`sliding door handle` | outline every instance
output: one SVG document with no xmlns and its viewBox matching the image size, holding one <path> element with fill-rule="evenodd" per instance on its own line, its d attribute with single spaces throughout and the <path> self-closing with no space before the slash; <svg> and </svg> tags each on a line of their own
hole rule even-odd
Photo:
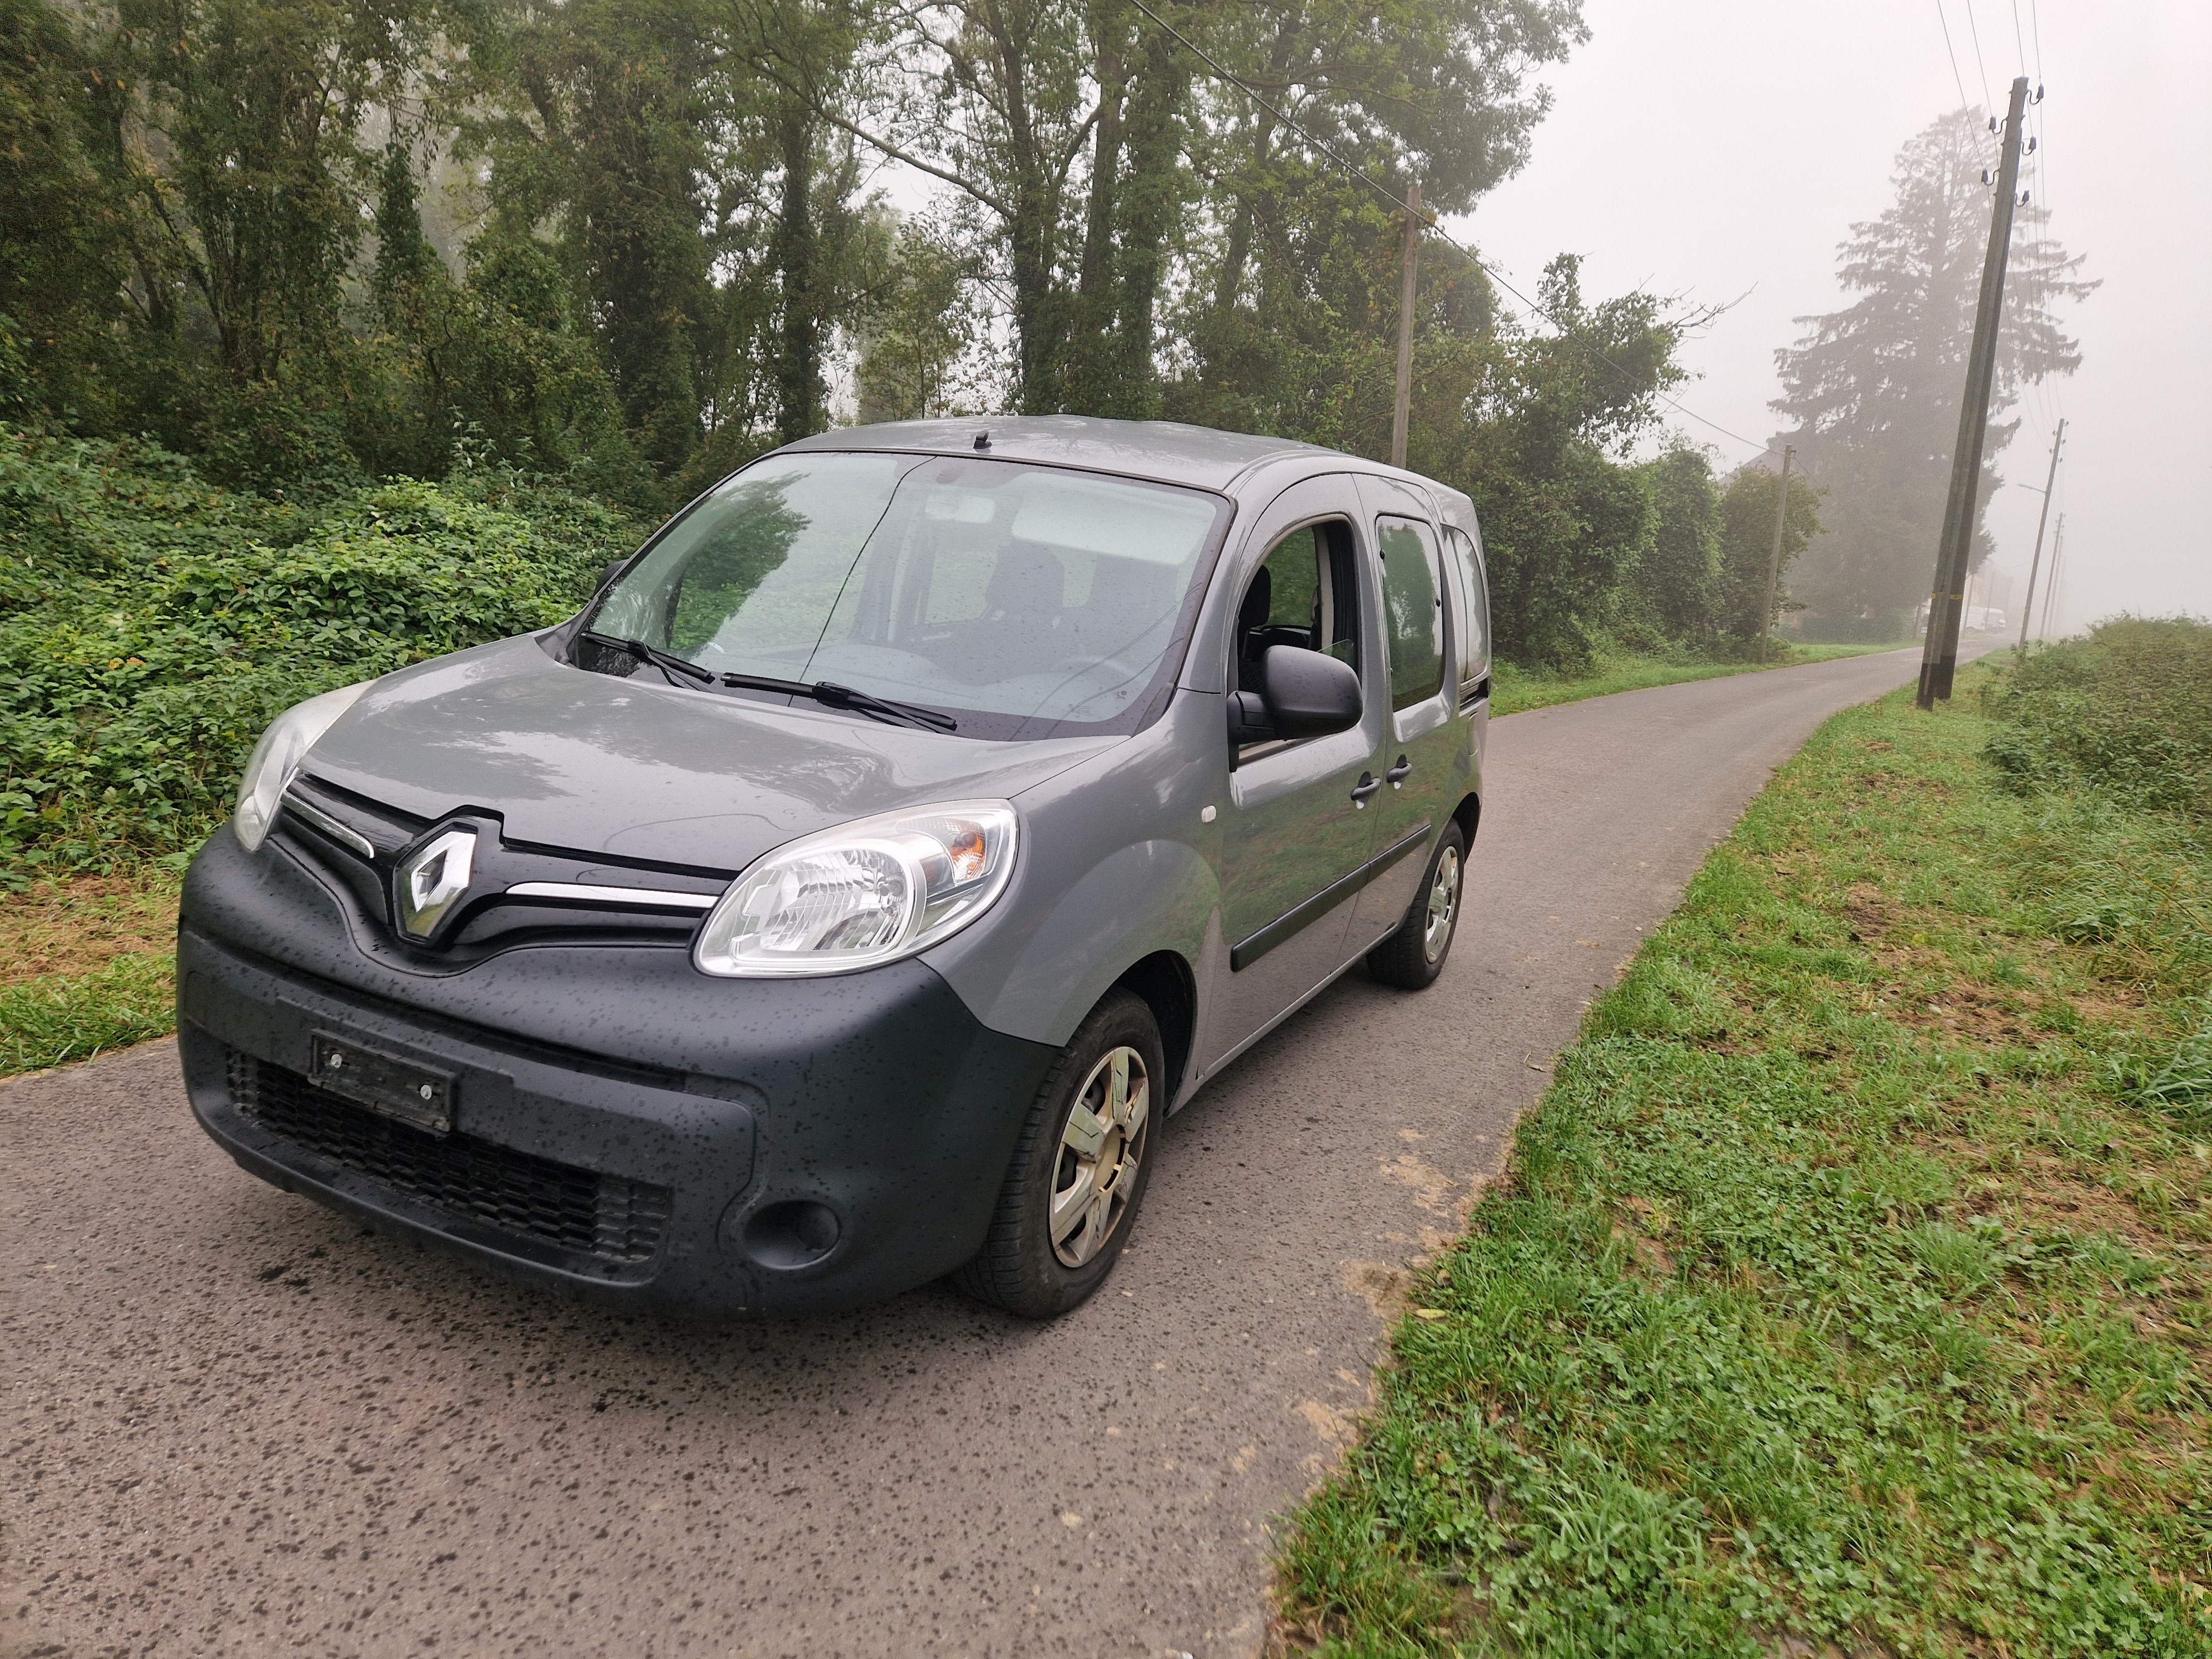
<svg viewBox="0 0 2212 1659">
<path fill-rule="evenodd" d="M 1411 761 L 1407 757 L 1401 755 L 1395 764 L 1386 771 L 1385 777 L 1394 789 L 1399 787 L 1413 769 Z"/>
</svg>

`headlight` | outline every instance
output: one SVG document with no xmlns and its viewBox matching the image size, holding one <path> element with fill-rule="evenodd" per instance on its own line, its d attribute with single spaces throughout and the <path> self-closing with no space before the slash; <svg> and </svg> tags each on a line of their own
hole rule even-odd
<svg viewBox="0 0 2212 1659">
<path fill-rule="evenodd" d="M 970 922 L 1000 895 L 1012 872 L 1017 840 L 1017 815 L 1006 802 L 969 802 L 862 819 L 788 843 L 759 860 L 734 883 L 708 915 L 695 944 L 694 961 L 702 972 L 722 976 L 795 976 L 844 972 L 884 963 L 926 950 Z"/>
<path fill-rule="evenodd" d="M 293 780 L 310 748 L 368 689 L 368 681 L 329 691 L 299 703 L 278 716 L 262 735 L 246 765 L 232 822 L 234 833 L 248 853 L 257 852 L 275 821 L 283 793 Z"/>
</svg>

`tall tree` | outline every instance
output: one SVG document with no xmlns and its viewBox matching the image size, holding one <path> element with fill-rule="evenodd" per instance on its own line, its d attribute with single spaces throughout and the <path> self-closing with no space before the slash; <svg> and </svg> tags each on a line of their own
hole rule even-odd
<svg viewBox="0 0 2212 1659">
<path fill-rule="evenodd" d="M 1346 5 L 1339 0 L 1279 0 L 1214 17 L 1206 41 L 1261 96 L 1213 84 L 1207 89 L 1209 134 L 1200 163 L 1214 182 L 1208 206 L 1219 230 L 1193 274 L 1189 356 L 1181 405 L 1377 454 L 1387 453 L 1396 317 L 1400 222 L 1369 186 L 1346 177 L 1337 156 L 1347 156 L 1400 192 L 1416 179 L 1431 209 L 1459 213 L 1523 164 L 1550 95 L 1532 76 L 1587 37 L 1577 0 L 1454 0 L 1449 4 Z M 1486 329 L 1492 299 L 1482 280 L 1433 243 L 1424 258 L 1424 294 L 1416 339 L 1437 335 L 1428 375 L 1458 360 L 1449 337 Z"/>
<path fill-rule="evenodd" d="M 1894 638 L 1928 587 L 1942 521 L 1990 222 L 1989 191 L 1979 180 L 1990 159 L 1983 112 L 1964 109 L 1934 122 L 1905 145 L 1896 161 L 1894 202 L 1876 219 L 1856 225 L 1840 249 L 1839 283 L 1861 298 L 1838 312 L 1797 319 L 1807 330 L 1796 345 L 1776 353 L 1784 392 L 1772 405 L 1792 429 L 1785 435 L 1832 493 L 1826 527 L 1806 554 L 1795 588 L 1829 631 Z M 2044 234 L 2048 211 L 2033 204 L 2017 214 L 1990 406 L 1991 429 L 1976 517 L 2000 482 L 1996 465 L 2019 424 L 2005 417 L 2028 384 L 2075 371 L 2079 346 L 2058 327 L 2054 306 L 2085 296 L 2096 285 L 2075 276 L 2082 262 Z"/>
<path fill-rule="evenodd" d="M 1756 464 L 1739 470 L 1729 480 L 1718 504 L 1718 561 L 1711 607 L 1717 631 L 1740 646 L 1751 646 L 1774 626 L 1783 611 L 1802 602 L 1792 598 L 1799 587 L 1796 563 L 1822 528 L 1821 501 L 1824 491 L 1795 471 L 1790 477 L 1773 611 L 1767 611 L 1768 580 L 1775 560 L 1774 532 L 1779 473 Z"/>
<path fill-rule="evenodd" d="M 93 93 L 97 74 L 64 17 L 47 0 L 0 0 L 0 315 L 14 324 L 30 390 L 43 403 L 83 416 L 112 404 L 117 371 L 128 372 L 114 334 L 125 310 L 120 293 L 129 276 L 127 230 L 89 153 L 98 138 L 101 112 Z"/>
<path fill-rule="evenodd" d="M 1706 453 L 1696 448 L 1675 447 L 1640 469 L 1651 499 L 1654 515 L 1650 543 L 1632 572 L 1633 589 L 1661 632 L 1676 641 L 1703 642 L 1717 631 L 1716 599 L 1720 574 L 1720 496 Z"/>
<path fill-rule="evenodd" d="M 717 252 L 707 169 L 716 50 L 682 0 L 574 0 L 531 10 L 514 27 L 505 63 L 512 103 L 477 125 L 477 140 L 491 157 L 491 197 L 509 235 L 550 233 L 587 297 L 629 424 L 649 463 L 665 473 L 681 469 L 701 438 L 701 365 L 714 313 L 710 274 Z"/>
<path fill-rule="evenodd" d="M 1155 195 L 1160 174 L 1172 157 L 1184 72 L 1171 64 L 1150 25 L 1121 0 L 929 0 L 897 9 L 897 24 L 879 44 L 870 106 L 851 114 L 829 108 L 823 113 L 878 149 L 954 186 L 982 214 L 1003 282 L 1014 338 L 1014 400 L 1024 413 L 1060 411 L 1088 380 L 1073 360 L 1077 340 L 1094 341 L 1109 331 L 1134 331 L 1148 347 L 1139 373 L 1150 379 L 1149 348 L 1161 237 L 1147 249 L 1130 227 L 1129 211 L 1154 232 L 1171 216 Z M 1139 144 L 1133 159 L 1129 144 L 1132 104 L 1141 104 Z M 1140 269 L 1134 295 L 1121 280 L 1133 261 Z M 1137 76 L 1139 61 L 1154 72 Z"/>
<path fill-rule="evenodd" d="M 1685 378 L 1674 355 L 1692 319 L 1668 319 L 1656 298 L 1640 292 L 1589 305 L 1581 295 L 1577 258 L 1564 254 L 1547 265 L 1539 292 L 1544 325 L 1503 328 L 1490 346 L 1455 454 L 1439 454 L 1425 469 L 1467 490 L 1482 514 L 1498 649 L 1517 662 L 1571 667 L 1588 661 L 1624 580 L 1650 550 L 1656 520 L 1648 486 L 1624 460 L 1626 450 L 1655 422 L 1656 394 Z"/>
</svg>

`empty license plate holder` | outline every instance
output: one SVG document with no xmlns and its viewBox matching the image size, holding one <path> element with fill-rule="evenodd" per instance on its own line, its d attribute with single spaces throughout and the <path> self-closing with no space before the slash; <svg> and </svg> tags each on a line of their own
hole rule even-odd
<svg viewBox="0 0 2212 1659">
<path fill-rule="evenodd" d="M 313 1082 L 322 1088 L 411 1127 L 441 1135 L 451 1133 L 453 1124 L 454 1074 L 385 1054 L 326 1033 L 316 1032 L 312 1038 Z"/>
</svg>

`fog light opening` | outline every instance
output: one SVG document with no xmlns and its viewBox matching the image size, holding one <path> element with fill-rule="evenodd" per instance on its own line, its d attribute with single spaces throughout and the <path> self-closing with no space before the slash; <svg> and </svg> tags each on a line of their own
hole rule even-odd
<svg viewBox="0 0 2212 1659">
<path fill-rule="evenodd" d="M 811 1200 L 787 1200 L 763 1206 L 746 1220 L 744 1234 L 746 1252 L 763 1265 L 779 1269 L 805 1267 L 826 1256 L 839 1241 L 840 1227 L 836 1215 L 827 1206 Z"/>
</svg>

